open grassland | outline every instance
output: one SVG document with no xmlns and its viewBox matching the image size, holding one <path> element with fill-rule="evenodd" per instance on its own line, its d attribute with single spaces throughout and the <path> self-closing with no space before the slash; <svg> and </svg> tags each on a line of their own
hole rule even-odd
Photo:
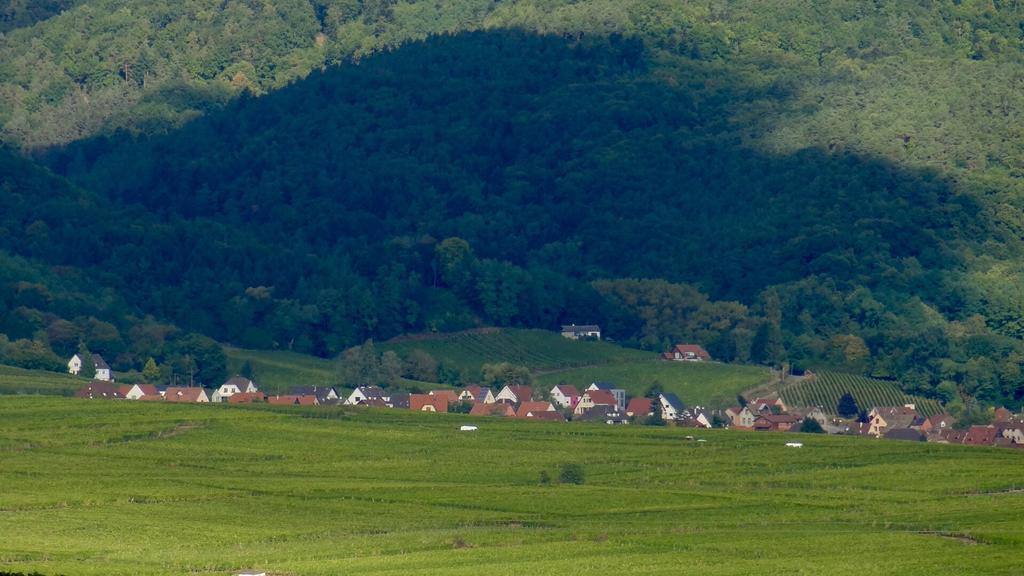
<svg viewBox="0 0 1024 576">
<path fill-rule="evenodd" d="M 674 392 L 688 405 L 703 405 L 713 408 L 722 408 L 736 404 L 736 395 L 765 383 L 771 376 L 770 371 L 759 367 L 702 362 L 672 362 L 650 359 L 643 361 L 559 371 L 541 375 L 537 380 L 543 389 L 548 389 L 562 382 L 578 386 L 586 386 L 596 381 L 610 382 L 620 386 L 633 396 L 642 395 L 654 384 L 660 384 L 666 392 Z"/>
<path fill-rule="evenodd" d="M 827 412 L 835 414 L 839 400 L 845 392 L 849 392 L 854 396 L 860 408 L 868 410 L 875 406 L 901 406 L 908 403 L 915 404 L 917 411 L 926 417 L 943 411 L 940 403 L 935 400 L 905 394 L 894 382 L 841 373 L 821 372 L 810 378 L 788 384 L 779 391 L 780 396 L 788 406 L 820 406 Z"/>
<path fill-rule="evenodd" d="M 272 393 L 283 393 L 295 386 L 329 386 L 337 384 L 337 371 L 333 361 L 308 355 L 285 351 L 248 350 L 230 347 L 225 347 L 229 373 L 236 374 L 247 360 L 254 370 L 254 379 L 263 390 Z"/>
<path fill-rule="evenodd" d="M 88 401 L 54 398 L 4 397 L 0 407 L 0 569 L 88 575 L 232 574 L 250 566 L 285 575 L 384 574 L 637 574 L 846 574 L 869 566 L 876 573 L 906 576 L 945 574 L 1018 576 L 1024 569 L 1024 455 L 1018 451 L 803 435 L 804 449 L 784 448 L 791 435 L 709 431 L 697 434 L 704 442 L 685 440 L 694 430 L 591 426 L 479 418 L 480 431 L 462 434 L 456 429 L 471 418 L 401 412 Z M 586 484 L 539 486 L 538 475 L 568 462 L 584 465 Z"/>
<path fill-rule="evenodd" d="M 36 394 L 59 395 L 71 395 L 88 381 L 71 375 L 40 370 L 29 370 L 0 364 L 0 394 Z"/>
<path fill-rule="evenodd" d="M 621 347 L 608 342 L 576 341 L 564 338 L 558 333 L 540 330 L 502 329 L 488 329 L 449 334 L 427 335 L 378 344 L 380 350 L 392 350 L 403 355 L 415 349 L 424 350 L 440 362 L 456 367 L 468 378 L 479 378 L 482 365 L 486 363 L 507 362 L 528 367 L 535 371 L 553 370 L 574 367 L 617 363 L 657 358 L 656 354 Z"/>
</svg>

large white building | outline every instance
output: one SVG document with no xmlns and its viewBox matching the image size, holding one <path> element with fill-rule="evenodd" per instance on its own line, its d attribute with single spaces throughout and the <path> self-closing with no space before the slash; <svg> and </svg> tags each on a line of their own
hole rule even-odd
<svg viewBox="0 0 1024 576">
<path fill-rule="evenodd" d="M 95 374 L 94 379 L 101 381 L 112 381 L 111 371 L 109 366 L 99 354 L 92 354 L 92 359 L 95 369 Z M 68 373 L 75 375 L 80 374 L 82 366 L 82 360 L 77 353 L 68 361 Z"/>
</svg>

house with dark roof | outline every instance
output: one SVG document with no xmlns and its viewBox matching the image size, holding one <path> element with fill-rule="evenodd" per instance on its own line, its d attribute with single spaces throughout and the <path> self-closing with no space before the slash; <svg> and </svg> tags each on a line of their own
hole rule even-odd
<svg viewBox="0 0 1024 576">
<path fill-rule="evenodd" d="M 375 386 L 361 386 L 354 389 L 343 404 L 350 405 L 357 405 L 366 404 L 371 400 L 377 400 L 386 405 L 389 399 L 388 395 L 382 388 Z"/>
<path fill-rule="evenodd" d="M 92 379 L 99 381 L 109 382 L 113 381 L 110 367 L 102 357 L 98 354 L 92 353 L 92 362 L 95 369 L 95 374 Z M 75 375 L 79 375 L 81 371 L 82 360 L 77 353 L 71 357 L 67 364 L 69 373 Z"/>
<path fill-rule="evenodd" d="M 660 405 L 662 416 L 665 420 L 676 420 L 682 414 L 687 406 L 680 400 L 676 394 L 672 393 L 662 393 L 658 398 Z"/>
<path fill-rule="evenodd" d="M 94 381 L 85 385 L 75 393 L 75 398 L 96 399 L 123 399 L 124 397 L 120 391 L 116 386 L 108 382 Z"/>
<path fill-rule="evenodd" d="M 697 344 L 677 344 L 669 351 L 662 354 L 662 359 L 673 361 L 710 361 L 712 356 L 701 346 Z"/>
<path fill-rule="evenodd" d="M 291 388 L 288 394 L 298 396 L 312 396 L 317 398 L 318 404 L 337 403 L 335 401 L 340 398 L 335 388 L 330 386 L 315 386 L 299 386 Z"/>
<path fill-rule="evenodd" d="M 574 418 L 574 421 L 587 422 L 600 422 L 611 425 L 619 424 L 624 425 L 630 423 L 630 418 L 621 410 L 617 407 L 609 405 L 597 405 Z"/>
<path fill-rule="evenodd" d="M 465 387 L 459 394 L 458 397 L 458 401 L 481 402 L 488 404 L 495 403 L 495 398 L 491 389 L 487 387 L 483 387 L 475 385 Z"/>
<path fill-rule="evenodd" d="M 590 339 L 601 340 L 601 331 L 599 326 L 595 325 L 579 325 L 571 324 L 562 326 L 561 333 L 563 337 L 575 340 L 586 339 Z"/>
<path fill-rule="evenodd" d="M 223 383 L 223 384 L 213 391 L 210 400 L 213 402 L 224 402 L 234 394 L 241 393 L 251 393 L 258 392 L 258 388 L 252 380 L 236 374 Z"/>
</svg>

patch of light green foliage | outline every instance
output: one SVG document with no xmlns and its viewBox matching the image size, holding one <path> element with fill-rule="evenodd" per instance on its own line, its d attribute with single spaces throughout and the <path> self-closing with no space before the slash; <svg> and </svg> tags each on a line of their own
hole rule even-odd
<svg viewBox="0 0 1024 576">
<path fill-rule="evenodd" d="M 845 574 L 855 567 L 875 567 L 880 573 L 920 576 L 939 574 L 1018 575 L 1024 558 L 1024 493 L 1019 491 L 1024 454 L 1017 451 L 839 437 L 710 431 L 697 433 L 671 428 L 586 426 L 383 411 L 187 405 L 0 397 L 0 561 L 7 570 L 106 576 L 128 575 L 233 574 L 252 567 L 278 574 L 519 574 L 552 575 L 605 573 L 611 565 L 621 574 Z M 540 485 L 541 470 L 556 478 L 562 463 L 581 463 L 586 476 L 584 485 Z M 478 423 L 477 433 L 459 433 L 459 424 Z M 803 449 L 785 448 L 785 441 L 802 440 Z"/>
<path fill-rule="evenodd" d="M 913 403 L 920 414 L 928 416 L 942 412 L 943 408 L 936 400 L 905 394 L 894 382 L 847 374 L 828 372 L 822 372 L 810 378 L 790 383 L 782 387 L 779 392 L 784 401 L 791 406 L 820 406 L 825 411 L 835 415 L 840 398 L 848 392 L 854 396 L 859 408 L 867 410 L 877 406 L 900 406 Z"/>
<path fill-rule="evenodd" d="M 252 368 L 254 381 L 265 391 L 279 393 L 283 393 L 296 386 L 331 386 L 337 384 L 337 372 L 332 361 L 312 356 L 286 351 L 248 350 L 225 346 L 229 374 L 239 373 L 247 361 Z"/>
</svg>

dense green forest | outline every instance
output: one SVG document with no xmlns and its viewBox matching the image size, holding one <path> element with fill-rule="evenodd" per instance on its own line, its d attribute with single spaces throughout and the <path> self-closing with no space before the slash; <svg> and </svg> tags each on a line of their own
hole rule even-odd
<svg viewBox="0 0 1024 576">
<path fill-rule="evenodd" d="M 563 322 L 600 322 L 612 338 L 655 350 L 679 340 L 697 340 L 722 360 L 841 369 L 901 379 L 913 394 L 1019 404 L 1024 395 L 1021 273 L 1024 9 L 1015 2 L 676 2 L 586 1 L 454 2 L 332 1 L 227 2 L 221 11 L 193 2 L 90 2 L 0 39 L 0 120 L 6 140 L 49 166 L 56 175 L 4 151 L 0 249 L 4 249 L 3 327 L 8 355 L 67 351 L 79 339 L 117 359 L 115 367 L 140 369 L 148 356 L 187 363 L 198 338 L 333 356 L 350 345 L 419 330 L 453 330 L 484 324 L 553 328 Z M 117 330 L 113 346 L 88 331 L 98 322 Z M 168 335 L 164 341 L 136 337 L 140 330 Z"/>
</svg>

